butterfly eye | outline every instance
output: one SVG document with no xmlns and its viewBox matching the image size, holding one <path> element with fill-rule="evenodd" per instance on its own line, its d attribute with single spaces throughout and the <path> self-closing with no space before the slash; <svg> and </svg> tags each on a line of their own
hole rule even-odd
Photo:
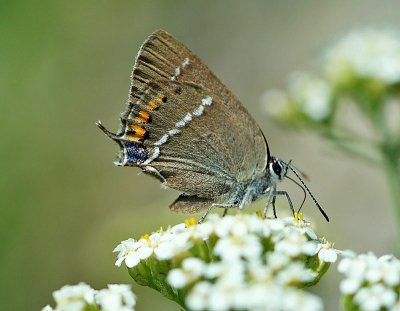
<svg viewBox="0 0 400 311">
<path fill-rule="evenodd" d="M 280 176 L 282 171 L 282 167 L 281 166 L 278 162 L 274 162 L 272 165 L 272 168 L 274 172 L 277 176 Z"/>
</svg>

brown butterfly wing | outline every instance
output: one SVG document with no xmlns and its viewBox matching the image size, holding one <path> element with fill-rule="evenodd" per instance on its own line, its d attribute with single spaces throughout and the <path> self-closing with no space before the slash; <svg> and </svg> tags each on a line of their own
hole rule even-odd
<svg viewBox="0 0 400 311">
<path fill-rule="evenodd" d="M 237 99 L 201 61 L 180 42 L 164 31 L 158 30 L 145 41 L 138 54 L 132 75 L 132 84 L 128 106 L 121 119 L 121 129 L 112 138 L 118 141 L 122 149 L 122 164 L 138 166 L 161 180 L 168 186 L 204 198 L 216 198 L 226 195 L 240 183 L 248 179 L 255 174 L 262 174 L 269 157 L 268 147 L 261 131 L 255 121 Z M 141 146 L 145 147 L 146 157 L 134 163 L 128 160 L 126 142 L 131 142 L 136 149 Z"/>
</svg>

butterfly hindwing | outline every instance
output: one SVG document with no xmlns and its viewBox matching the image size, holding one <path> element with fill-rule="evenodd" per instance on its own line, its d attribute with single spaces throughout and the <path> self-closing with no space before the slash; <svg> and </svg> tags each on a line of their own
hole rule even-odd
<svg viewBox="0 0 400 311">
<path fill-rule="evenodd" d="M 268 147 L 261 131 L 254 120 L 238 100 L 206 66 L 203 62 L 181 43 L 166 32 L 160 30 L 153 33 L 142 46 L 137 56 L 132 76 L 132 83 L 128 106 L 121 118 L 121 128 L 115 135 L 102 128 L 108 135 L 121 145 L 121 165 L 139 166 L 146 172 L 156 176 L 168 186 L 202 198 L 216 198 L 226 195 L 239 183 L 263 172 L 269 159 Z"/>
<path fill-rule="evenodd" d="M 185 193 L 181 195 L 170 205 L 170 210 L 185 213 L 189 213 L 187 214 L 196 213 L 202 211 L 207 208 L 213 203 L 212 200 L 198 197 L 199 196 L 189 195 Z"/>
</svg>

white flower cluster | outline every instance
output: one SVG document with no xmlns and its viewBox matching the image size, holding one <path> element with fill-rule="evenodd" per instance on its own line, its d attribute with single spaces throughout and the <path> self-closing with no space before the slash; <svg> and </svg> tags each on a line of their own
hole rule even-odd
<svg viewBox="0 0 400 311">
<path fill-rule="evenodd" d="M 299 71 L 290 76 L 287 95 L 285 92 L 277 90 L 268 90 L 263 96 L 263 104 L 266 111 L 273 116 L 286 118 L 295 113 L 300 113 L 311 120 L 317 122 L 325 120 L 331 115 L 332 111 L 331 100 L 332 102 L 332 91 L 331 87 L 327 81 L 317 76 L 305 71 Z"/>
<path fill-rule="evenodd" d="M 186 226 L 182 223 L 166 230 L 161 230 L 152 234 L 144 236 L 137 241 L 131 238 L 122 242 L 115 248 L 113 252 L 118 252 L 118 259 L 115 264 L 119 267 L 125 260 L 126 267 L 131 268 L 137 266 L 140 261 L 146 259 L 154 254 L 158 260 L 164 260 L 170 259 L 176 255 L 181 253 L 193 246 L 193 242 L 189 241 L 190 236 L 190 232 L 185 230 Z"/>
<path fill-rule="evenodd" d="M 310 73 L 302 71 L 300 71 L 291 75 L 289 82 L 288 89 L 289 93 L 294 100 L 302 105 L 302 110 L 311 120 L 320 121 L 326 119 L 331 113 L 332 108 L 330 104 L 332 97 L 332 91 L 330 85 L 325 80 Z"/>
<path fill-rule="evenodd" d="M 328 51 L 326 58 L 326 65 L 325 70 L 328 77 L 335 81 L 339 81 L 345 77 L 350 73 L 363 78 L 375 78 L 383 81 L 389 84 L 400 82 L 400 35 L 393 31 L 386 29 L 380 29 L 368 28 L 361 30 L 352 32 L 347 35 Z"/>
<path fill-rule="evenodd" d="M 293 218 L 283 219 L 262 219 L 256 215 L 239 214 L 223 218 L 213 213 L 204 223 L 197 225 L 194 220 L 145 236 L 138 240 L 130 239 L 121 243 L 114 251 L 119 252 L 117 263 L 118 267 L 124 261 L 131 271 L 142 273 L 144 268 L 151 270 L 148 274 L 153 278 L 158 278 L 163 265 L 154 266 L 161 262 L 167 262 L 167 270 L 162 271 L 167 277 L 164 282 L 177 292 L 183 291 L 185 295 L 184 304 L 191 310 L 318 310 L 322 310 L 322 303 L 319 298 L 298 288 L 316 282 L 329 266 L 329 262 L 336 261 L 336 252 L 327 241 L 318 241 L 315 234 L 308 224 L 302 221 L 296 223 Z"/>
<path fill-rule="evenodd" d="M 378 258 L 371 252 L 367 254 L 356 255 L 352 253 L 342 259 L 338 267 L 339 272 L 343 273 L 346 278 L 341 282 L 340 287 L 341 291 L 345 296 L 345 301 L 347 305 L 347 309 L 351 310 L 355 309 L 363 311 L 376 311 L 383 310 L 400 311 L 399 291 L 400 281 L 400 261 L 392 255 L 386 255 Z"/>
<path fill-rule="evenodd" d="M 338 104 L 348 103 L 350 99 L 364 107 L 370 107 L 368 105 L 382 105 L 388 102 L 395 103 L 390 109 L 389 114 L 394 120 L 394 124 L 398 124 L 398 116 L 397 112 L 398 100 L 393 94 L 398 94 L 398 84 L 400 80 L 400 34 L 392 30 L 368 28 L 351 32 L 338 41 L 325 52 L 323 65 L 320 72 L 312 73 L 305 71 L 293 73 L 289 80 L 287 90 L 283 91 L 274 89 L 266 91 L 262 99 L 264 110 L 273 117 L 298 126 L 318 124 L 324 126 L 328 125 L 330 120 L 335 120 L 334 114 L 339 113 Z M 399 128 L 395 126 L 395 132 Z"/>
<path fill-rule="evenodd" d="M 53 293 L 53 297 L 56 303 L 56 307 L 54 309 L 48 305 L 41 310 L 44 311 L 83 311 L 90 310 L 113 311 L 134 311 L 134 307 L 136 304 L 136 296 L 133 294 L 129 285 L 119 284 L 109 284 L 107 289 L 95 290 L 88 285 L 82 282 L 77 285 L 66 285 Z"/>
</svg>

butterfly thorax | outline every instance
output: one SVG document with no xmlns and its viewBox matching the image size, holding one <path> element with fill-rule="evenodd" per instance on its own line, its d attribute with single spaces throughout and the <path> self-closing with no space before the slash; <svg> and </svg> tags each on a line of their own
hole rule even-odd
<svg viewBox="0 0 400 311">
<path fill-rule="evenodd" d="M 286 173 L 286 167 L 283 161 L 275 157 L 271 157 L 271 159 L 268 163 L 261 176 L 254 176 L 250 179 L 237 184 L 236 191 L 230 196 L 229 203 L 238 204 L 249 204 L 267 195 L 271 191 L 275 191 L 278 183 L 285 177 Z"/>
</svg>

